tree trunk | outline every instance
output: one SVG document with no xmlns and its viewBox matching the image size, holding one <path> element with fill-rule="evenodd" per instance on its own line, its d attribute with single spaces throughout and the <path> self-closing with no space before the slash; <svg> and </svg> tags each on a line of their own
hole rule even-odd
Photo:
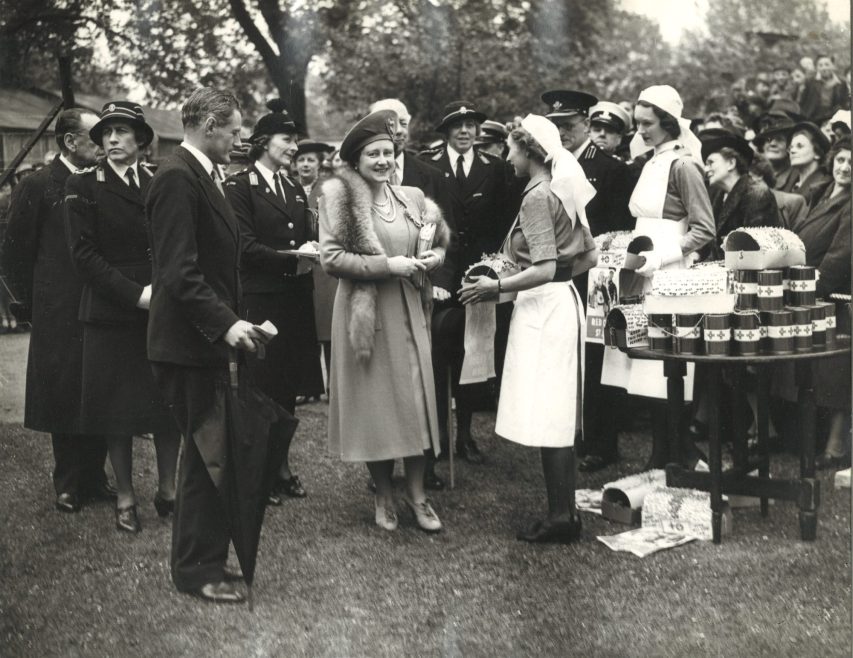
<svg viewBox="0 0 853 658">
<path fill-rule="evenodd" d="M 279 92 L 280 98 L 286 102 L 289 114 L 297 126 L 300 133 L 307 135 L 306 101 L 305 92 L 305 81 L 307 73 L 307 66 L 294 70 L 279 58 L 279 66 L 269 72 L 273 83 Z"/>
</svg>

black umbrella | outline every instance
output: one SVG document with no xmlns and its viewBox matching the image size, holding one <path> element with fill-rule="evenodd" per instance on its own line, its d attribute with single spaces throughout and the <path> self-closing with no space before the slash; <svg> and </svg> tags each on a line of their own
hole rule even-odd
<svg viewBox="0 0 853 658">
<path fill-rule="evenodd" d="M 252 588 L 261 529 L 271 482 L 265 475 L 268 456 L 269 432 L 271 424 L 281 421 L 284 434 L 289 438 L 296 430 L 298 419 L 252 385 L 245 377 L 240 375 L 236 358 L 232 352 L 229 364 L 229 382 L 218 386 L 216 402 L 210 415 L 194 433 L 194 438 L 209 474 L 223 501 L 231 539 L 248 589 L 249 608 L 252 609 Z"/>
</svg>

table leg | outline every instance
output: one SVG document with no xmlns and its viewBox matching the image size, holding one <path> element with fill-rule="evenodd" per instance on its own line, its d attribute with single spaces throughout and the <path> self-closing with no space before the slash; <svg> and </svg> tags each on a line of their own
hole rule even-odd
<svg viewBox="0 0 853 658">
<path fill-rule="evenodd" d="M 798 388 L 798 410 L 800 453 L 800 482 L 806 486 L 798 502 L 801 540 L 815 540 L 817 532 L 817 508 L 819 504 L 819 482 L 815 477 L 815 447 L 816 409 L 812 379 L 811 364 L 807 361 L 799 361 L 796 366 L 796 381 Z"/>
<path fill-rule="evenodd" d="M 717 544 L 721 543 L 722 517 L 723 502 L 722 497 L 722 449 L 721 445 L 719 407 L 721 382 L 721 366 L 717 363 L 710 363 L 708 367 L 708 379 L 707 392 L 710 414 L 708 427 L 709 431 L 709 459 L 710 481 L 710 497 L 711 501 L 713 542 Z"/>
<path fill-rule="evenodd" d="M 757 419 L 759 466 L 759 477 L 764 478 L 769 478 L 769 393 L 770 381 L 767 365 L 757 365 Z M 766 518 L 769 511 L 768 498 L 764 496 L 760 498 L 760 514 Z"/>
<path fill-rule="evenodd" d="M 455 448 L 454 425 L 453 400 L 453 390 L 452 386 L 453 376 L 452 368 L 448 365 L 447 370 L 447 416 L 446 421 L 447 425 L 448 447 L 449 472 L 450 476 L 450 488 L 455 489 L 455 469 L 454 458 Z"/>
<path fill-rule="evenodd" d="M 733 451 L 732 455 L 735 468 L 745 474 L 748 460 L 748 445 L 749 421 L 744 421 L 747 417 L 751 418 L 751 409 L 748 402 L 745 367 L 736 365 L 730 369 L 733 380 L 731 392 L 731 411 L 733 418 L 731 425 L 733 434 Z"/>
<path fill-rule="evenodd" d="M 667 379 L 668 416 L 667 424 L 670 453 L 668 461 L 682 464 L 684 456 L 681 449 L 681 434 L 680 421 L 684 405 L 684 377 L 686 373 L 686 366 L 683 362 L 669 361 L 664 361 L 664 374 Z"/>
</svg>

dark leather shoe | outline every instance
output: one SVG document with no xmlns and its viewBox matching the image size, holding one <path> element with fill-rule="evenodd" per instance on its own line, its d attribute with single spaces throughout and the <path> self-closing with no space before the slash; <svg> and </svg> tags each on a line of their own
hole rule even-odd
<svg viewBox="0 0 853 658">
<path fill-rule="evenodd" d="M 224 581 L 216 583 L 209 583 L 190 593 L 206 601 L 214 603 L 228 603 L 230 604 L 243 603 L 246 598 L 229 583 Z"/>
<path fill-rule="evenodd" d="M 100 501 L 113 501 L 117 500 L 117 490 L 108 482 L 103 482 L 103 483 L 95 485 L 87 489 L 85 493 L 85 498 L 89 500 Z"/>
<path fill-rule="evenodd" d="M 55 504 L 57 510 L 66 513 L 75 513 L 80 511 L 81 505 L 78 497 L 76 494 L 68 493 L 62 493 L 57 496 Z"/>
<path fill-rule="evenodd" d="M 293 475 L 288 479 L 279 479 L 276 489 L 276 493 L 282 493 L 290 497 L 297 498 L 303 498 L 307 496 L 307 493 L 297 475 Z"/>
<path fill-rule="evenodd" d="M 616 462 L 616 459 L 610 459 L 599 455 L 591 454 L 584 457 L 578 464 L 578 471 L 586 473 L 599 471 Z"/>
<path fill-rule="evenodd" d="M 460 443 L 457 448 L 457 455 L 471 464 L 476 465 L 481 465 L 485 463 L 485 460 L 477 445 L 473 439 L 468 439 L 468 442 Z"/>
<path fill-rule="evenodd" d="M 582 526 L 580 518 L 576 516 L 571 519 L 572 520 L 553 523 L 546 521 L 537 521 L 528 529 L 517 534 L 517 539 L 523 541 L 531 543 L 555 543 L 568 544 L 580 540 Z"/>
<path fill-rule="evenodd" d="M 175 503 L 175 499 L 168 499 L 161 497 L 159 493 L 154 496 L 153 503 L 156 511 L 159 517 L 164 518 L 174 513 Z"/>
<path fill-rule="evenodd" d="M 428 470 L 424 476 L 424 488 L 430 490 L 443 490 L 446 486 L 443 480 L 435 474 L 434 470 Z"/>
<path fill-rule="evenodd" d="M 115 513 L 116 521 L 116 528 L 120 531 L 134 533 L 140 532 L 142 528 L 137 513 L 137 506 L 133 505 L 125 508 L 120 508 L 116 507 Z"/>
<path fill-rule="evenodd" d="M 244 581 L 244 574 L 239 566 L 235 567 L 230 567 L 226 566 L 223 571 L 223 577 L 225 582 L 233 582 Z"/>
</svg>

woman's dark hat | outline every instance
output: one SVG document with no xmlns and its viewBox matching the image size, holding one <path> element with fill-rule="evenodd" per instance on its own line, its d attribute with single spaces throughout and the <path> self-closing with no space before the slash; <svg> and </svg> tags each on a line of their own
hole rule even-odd
<svg viewBox="0 0 853 658">
<path fill-rule="evenodd" d="M 321 142 L 306 139 L 299 142 L 297 146 L 297 150 L 294 157 L 309 153 L 316 153 L 323 155 L 334 151 L 334 146 Z"/>
<path fill-rule="evenodd" d="M 438 132 L 444 132 L 453 123 L 460 120 L 473 120 L 480 124 L 486 121 L 487 117 L 484 113 L 478 111 L 474 105 L 468 101 L 460 100 L 449 103 L 445 106 L 442 119 L 435 130 Z"/>
<path fill-rule="evenodd" d="M 120 121 L 130 124 L 143 135 L 143 143 L 139 146 L 145 149 L 154 139 L 154 130 L 146 123 L 142 109 L 139 104 L 126 101 L 111 101 L 103 106 L 99 120 L 90 130 L 89 135 L 93 142 L 102 147 L 102 139 L 103 131 L 107 123 L 111 121 Z"/>
<path fill-rule="evenodd" d="M 255 126 L 249 141 L 254 142 L 257 138 L 279 134 L 293 134 L 297 132 L 297 128 L 295 122 L 289 117 L 284 102 L 280 99 L 272 99 L 265 104 L 270 109 L 270 113 L 263 116 L 259 119 Z"/>
<path fill-rule="evenodd" d="M 760 132 L 753 140 L 756 146 L 760 148 L 771 138 L 780 135 L 790 139 L 795 123 L 791 117 L 784 113 L 775 115 L 769 113 L 761 116 L 759 120 L 763 126 Z"/>
<path fill-rule="evenodd" d="M 795 124 L 791 132 L 791 137 L 798 132 L 805 132 L 809 134 L 814 142 L 821 150 L 824 155 L 828 152 L 831 146 L 831 143 L 829 139 L 821 130 L 818 125 L 810 122 L 800 122 Z"/>
<path fill-rule="evenodd" d="M 740 155 L 746 160 L 747 164 L 751 164 L 755 154 L 748 141 L 732 132 L 722 128 L 711 128 L 706 130 L 701 131 L 698 135 L 702 145 L 701 157 L 703 161 L 707 160 L 708 156 L 719 151 L 723 148 L 730 148 Z"/>
<path fill-rule="evenodd" d="M 556 119 L 579 115 L 586 117 L 589 113 L 589 109 L 598 103 L 598 98 L 590 94 L 583 92 L 571 90 L 551 90 L 542 94 L 541 100 L 549 106 L 549 111 L 545 117 L 549 119 Z"/>
<path fill-rule="evenodd" d="M 398 120 L 396 112 L 389 110 L 379 110 L 369 114 L 356 123 L 345 135 L 340 147 L 340 154 L 342 159 L 347 162 L 352 161 L 357 153 L 364 147 L 373 142 L 385 139 L 393 140 Z"/>
</svg>

